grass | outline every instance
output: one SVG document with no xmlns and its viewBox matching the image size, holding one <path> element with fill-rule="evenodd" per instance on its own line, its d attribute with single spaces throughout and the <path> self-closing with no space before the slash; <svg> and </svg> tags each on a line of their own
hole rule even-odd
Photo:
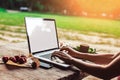
<svg viewBox="0 0 120 80">
<path fill-rule="evenodd" d="M 116 37 L 120 37 L 120 21 L 118 20 L 113 20 L 101 19 L 85 18 L 81 17 L 69 16 L 58 15 L 52 14 L 36 13 L 32 13 L 22 12 L 14 13 L 0 12 L 0 24 L 16 26 L 25 26 L 24 23 L 24 17 L 27 16 L 48 18 L 52 18 L 56 19 L 57 25 L 57 27 L 64 29 L 76 31 L 87 33 L 90 32 L 105 33 L 110 35 L 114 35 Z"/>
</svg>

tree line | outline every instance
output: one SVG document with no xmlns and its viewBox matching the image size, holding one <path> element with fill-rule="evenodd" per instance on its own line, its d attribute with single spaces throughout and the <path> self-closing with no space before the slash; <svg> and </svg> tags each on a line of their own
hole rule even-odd
<svg viewBox="0 0 120 80">
<path fill-rule="evenodd" d="M 78 1 L 80 0 L 0 0 L 0 7 L 8 9 L 19 10 L 21 6 L 22 7 L 28 7 L 31 11 L 46 12 L 56 13 L 63 14 L 72 15 L 70 14 L 75 15 L 79 15 L 80 11 L 81 11 L 80 6 Z"/>
</svg>

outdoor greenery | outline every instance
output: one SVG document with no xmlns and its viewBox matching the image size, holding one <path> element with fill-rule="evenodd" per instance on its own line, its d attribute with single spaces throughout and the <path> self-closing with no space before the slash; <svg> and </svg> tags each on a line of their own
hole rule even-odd
<svg viewBox="0 0 120 80">
<path fill-rule="evenodd" d="M 2 8 L 0 8 L 0 12 L 6 12 L 6 9 Z"/>
<path fill-rule="evenodd" d="M 19 26 L 25 26 L 24 23 L 24 17 L 27 16 L 48 18 L 52 18 L 56 19 L 58 29 L 59 28 L 70 30 L 82 32 L 86 33 L 91 32 L 106 33 L 110 35 L 117 36 L 115 37 L 120 37 L 120 21 L 118 20 L 112 20 L 102 19 L 86 18 L 81 17 L 69 16 L 58 15 L 52 14 L 35 13 L 31 13 L 23 12 L 12 13 L 0 12 L 0 24 L 6 25 Z"/>
<path fill-rule="evenodd" d="M 0 2 L 0 7 L 2 7 L 8 9 L 16 10 L 20 10 L 21 7 L 27 8 L 31 10 L 27 10 L 26 8 L 26 11 L 31 11 L 46 12 L 50 12 L 55 13 L 64 14 L 64 10 L 68 11 L 67 12 L 67 14 L 73 14 L 72 11 L 73 13 L 73 8 L 74 10 L 77 6 L 77 10 L 79 13 L 80 9 L 79 10 L 80 5 L 78 3 L 79 0 L 0 0 L 1 4 Z M 66 12 L 65 13 L 66 15 Z"/>
</svg>

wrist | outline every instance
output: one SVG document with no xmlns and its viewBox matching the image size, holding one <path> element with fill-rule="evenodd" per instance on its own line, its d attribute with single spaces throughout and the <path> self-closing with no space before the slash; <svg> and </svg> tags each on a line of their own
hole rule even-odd
<svg viewBox="0 0 120 80">
<path fill-rule="evenodd" d="M 74 58 L 73 56 L 70 60 L 71 63 L 74 62 Z"/>
</svg>

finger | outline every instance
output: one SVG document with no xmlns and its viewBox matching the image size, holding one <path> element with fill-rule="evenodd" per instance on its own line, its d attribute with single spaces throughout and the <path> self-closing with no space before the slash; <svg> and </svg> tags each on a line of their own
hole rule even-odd
<svg viewBox="0 0 120 80">
<path fill-rule="evenodd" d="M 54 51 L 56 52 L 53 52 L 51 56 L 51 60 L 56 59 L 56 57 L 59 52 L 58 51 Z"/>
<path fill-rule="evenodd" d="M 64 47 L 63 46 L 63 42 L 60 42 L 59 45 L 60 48 Z"/>
<path fill-rule="evenodd" d="M 55 51 L 52 55 L 51 57 L 55 57 L 53 58 L 58 57 L 62 59 L 67 59 L 72 57 L 66 53 L 68 52 L 66 51 Z"/>
<path fill-rule="evenodd" d="M 66 56 L 60 54 L 56 54 L 55 57 L 57 57 L 61 59 L 62 60 L 63 60 L 68 57 L 64 57 Z"/>
<path fill-rule="evenodd" d="M 68 64 L 70 62 L 70 58 L 65 55 L 67 54 L 62 53 L 64 54 L 59 53 L 54 55 L 56 56 L 55 57 L 57 57 L 63 61 Z M 54 60 L 56 58 L 52 59 Z"/>
<path fill-rule="evenodd" d="M 65 62 L 67 64 L 71 64 L 70 61 L 71 60 L 67 57 L 61 57 L 59 56 L 58 58 Z"/>
<path fill-rule="evenodd" d="M 51 54 L 54 55 L 60 53 L 62 51 L 55 51 Z"/>
<path fill-rule="evenodd" d="M 70 58 L 72 58 L 72 56 L 67 53 L 69 52 L 63 52 L 64 55 Z"/>
<path fill-rule="evenodd" d="M 52 53 L 52 57 L 57 56 L 63 56 L 62 53 L 64 52 L 58 51 L 54 51 L 56 52 Z"/>
<path fill-rule="evenodd" d="M 58 52 L 54 52 L 54 54 L 53 52 L 51 57 L 54 57 L 58 55 Z"/>
<path fill-rule="evenodd" d="M 60 50 L 60 51 L 67 50 L 69 49 L 65 46 L 63 46 Z"/>
<path fill-rule="evenodd" d="M 53 57 L 54 55 L 54 57 L 65 58 L 69 58 L 63 53 L 65 52 L 57 52 L 59 53 L 55 53 L 51 56 Z"/>
<path fill-rule="evenodd" d="M 68 54 L 69 51 L 66 51 L 64 52 Z"/>
</svg>

